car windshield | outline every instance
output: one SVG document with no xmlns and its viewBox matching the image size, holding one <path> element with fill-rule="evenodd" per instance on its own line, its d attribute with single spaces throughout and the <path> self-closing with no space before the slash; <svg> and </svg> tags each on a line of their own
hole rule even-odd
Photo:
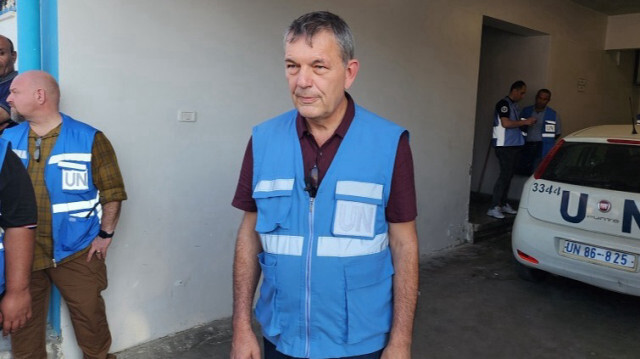
<svg viewBox="0 0 640 359">
<path fill-rule="evenodd" d="M 640 193 L 640 146 L 631 145 L 596 143 L 577 143 L 565 142 L 552 159 L 541 178 L 553 181 L 612 190 Z"/>
</svg>

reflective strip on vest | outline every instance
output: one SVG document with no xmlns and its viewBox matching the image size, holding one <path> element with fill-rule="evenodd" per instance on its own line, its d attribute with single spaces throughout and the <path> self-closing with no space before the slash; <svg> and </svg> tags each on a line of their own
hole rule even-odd
<svg viewBox="0 0 640 359">
<path fill-rule="evenodd" d="M 376 199 L 382 199 L 383 191 L 383 186 L 379 184 L 365 182 L 349 181 L 337 181 L 336 188 L 336 194 L 362 197 Z"/>
<path fill-rule="evenodd" d="M 258 182 L 255 188 L 254 192 L 264 192 L 285 191 L 289 191 L 293 189 L 294 179 L 277 179 L 273 180 L 262 180 Z"/>
<path fill-rule="evenodd" d="M 3 250 L 4 248 L 4 246 L 2 242 L 0 242 L 0 250 Z"/>
<path fill-rule="evenodd" d="M 27 151 L 23 150 L 13 149 L 13 152 L 21 159 L 27 159 Z"/>
<path fill-rule="evenodd" d="M 300 236 L 279 235 L 259 234 L 264 251 L 268 253 L 286 255 L 301 256 L 304 242 L 304 237 Z"/>
<path fill-rule="evenodd" d="M 83 210 L 90 210 L 98 203 L 99 199 L 99 194 L 95 199 L 91 200 L 74 202 L 66 203 L 52 204 L 52 211 L 54 214 L 57 213 L 69 212 Z"/>
<path fill-rule="evenodd" d="M 318 242 L 317 255 L 327 257 L 347 257 L 360 256 L 378 253 L 381 252 L 389 246 L 388 233 L 377 234 L 372 240 L 367 240 L 345 237 L 319 237 Z"/>
<path fill-rule="evenodd" d="M 74 169 L 84 171 L 88 170 L 87 169 L 87 165 L 83 164 L 79 164 L 71 162 L 60 161 L 59 163 L 58 161 L 58 166 L 60 167 Z"/>
<path fill-rule="evenodd" d="M 48 163 L 51 164 L 56 164 L 63 161 L 71 161 L 90 162 L 92 154 L 90 153 L 65 153 L 51 156 Z"/>
<path fill-rule="evenodd" d="M 555 135 L 554 133 L 542 133 L 542 137 L 548 137 L 552 138 L 556 136 Z"/>
<path fill-rule="evenodd" d="M 86 218 L 90 217 L 91 216 L 97 216 L 101 219 L 102 212 L 102 208 L 101 204 L 98 204 L 95 209 L 96 210 L 90 211 L 86 211 L 69 214 L 71 217 Z"/>
<path fill-rule="evenodd" d="M 493 127 L 493 139 L 496 140 L 495 146 L 504 146 L 505 142 L 506 134 L 505 135 L 506 129 L 500 125 Z"/>
</svg>

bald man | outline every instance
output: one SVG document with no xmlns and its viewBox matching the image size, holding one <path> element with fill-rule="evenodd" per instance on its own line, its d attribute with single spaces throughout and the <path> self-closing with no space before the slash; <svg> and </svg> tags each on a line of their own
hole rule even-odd
<svg viewBox="0 0 640 359">
<path fill-rule="evenodd" d="M 10 108 L 6 100 L 9 94 L 9 90 L 11 82 L 18 74 L 15 70 L 15 64 L 17 57 L 17 53 L 14 48 L 13 42 L 7 37 L 0 35 L 0 135 L 5 128 L 14 126 L 18 123 L 11 121 Z"/>
<path fill-rule="evenodd" d="M 68 306 L 77 341 L 86 359 L 116 358 L 108 352 L 111 342 L 111 337 L 101 293 L 107 286 L 105 259 L 118 221 L 122 201 L 127 198 L 114 150 L 104 134 L 90 126 L 59 112 L 60 89 L 54 78 L 42 71 L 30 71 L 17 76 L 11 84 L 8 102 L 13 110 L 27 121 L 6 130 L 3 137 L 11 142 L 13 149 L 27 169 L 33 183 L 38 207 L 38 224 L 36 232 L 36 243 L 30 288 L 32 299 L 32 320 L 11 338 L 14 358 L 46 359 L 45 330 L 49 293 L 51 281 L 57 286 Z"/>
</svg>

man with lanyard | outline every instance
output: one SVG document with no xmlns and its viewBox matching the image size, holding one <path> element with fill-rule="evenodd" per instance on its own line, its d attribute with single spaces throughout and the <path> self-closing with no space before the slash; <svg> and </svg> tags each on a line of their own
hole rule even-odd
<svg viewBox="0 0 640 359">
<path fill-rule="evenodd" d="M 3 335 L 14 333 L 25 325 L 31 316 L 31 296 L 29 290 L 29 282 L 34 249 L 34 230 L 37 220 L 37 210 L 35 196 L 30 179 L 20 160 L 11 150 L 8 141 L 0 139 L 0 299 L 0 322 L 3 328 Z"/>
<path fill-rule="evenodd" d="M 265 359 L 314 358 L 409 359 L 418 286 L 418 244 L 415 226 L 416 204 L 412 159 L 406 130 L 358 106 L 345 91 L 351 86 L 358 72 L 359 63 L 353 56 L 353 38 L 347 24 L 339 16 L 326 12 L 312 12 L 294 20 L 285 36 L 285 68 L 291 96 L 296 109 L 256 126 L 246 150 L 233 206 L 245 211 L 237 238 L 234 266 L 234 294 L 233 335 L 231 359 L 260 359 L 260 347 L 251 328 L 253 297 L 261 272 L 263 279 L 255 314 L 263 329 Z"/>
<path fill-rule="evenodd" d="M 500 172 L 498 177 L 494 185 L 491 206 L 487 213 L 489 216 L 500 219 L 505 218 L 503 213 L 514 214 L 518 213 L 506 202 L 510 185 L 519 156 L 521 149 L 525 142 L 524 137 L 526 135 L 520 127 L 531 125 L 536 122 L 536 118 L 521 119 L 519 113 L 517 102 L 523 98 L 526 92 L 526 84 L 522 81 L 516 81 L 511 86 L 509 95 L 497 103 L 495 109 L 495 115 L 493 121 L 493 135 L 492 144 L 499 162 Z"/>
<path fill-rule="evenodd" d="M 14 48 L 13 42 L 5 36 L 0 35 L 0 135 L 5 128 L 16 126 L 18 124 L 11 120 L 11 110 L 6 100 L 9 94 L 10 85 L 12 81 L 18 73 L 15 70 L 15 62 L 17 58 L 17 54 Z"/>
<path fill-rule="evenodd" d="M 526 175 L 531 175 L 539 163 L 555 144 L 556 139 L 561 136 L 561 124 L 560 117 L 554 109 L 548 106 L 551 98 L 551 94 L 550 90 L 542 88 L 537 92 L 534 105 L 526 107 L 521 111 L 521 116 L 525 118 L 532 117 L 536 119 L 536 122 L 528 128 L 525 145 L 523 149 L 522 158 L 518 163 L 518 173 Z"/>
<path fill-rule="evenodd" d="M 30 288 L 33 301 L 32 309 L 33 317 L 26 327 L 11 337 L 14 358 L 46 358 L 45 333 L 48 302 L 51 283 L 56 285 L 67 304 L 77 341 L 86 359 L 116 358 L 108 352 L 111 340 L 102 292 L 108 286 L 105 260 L 118 220 L 122 201 L 127 198 L 114 150 L 104 134 L 92 127 L 59 112 L 60 89 L 54 78 L 43 71 L 30 71 L 17 76 L 12 83 L 8 101 L 14 111 L 27 121 L 5 131 L 3 138 L 9 140 L 30 175 L 37 198 L 39 223 L 36 234 L 36 246 Z"/>
</svg>

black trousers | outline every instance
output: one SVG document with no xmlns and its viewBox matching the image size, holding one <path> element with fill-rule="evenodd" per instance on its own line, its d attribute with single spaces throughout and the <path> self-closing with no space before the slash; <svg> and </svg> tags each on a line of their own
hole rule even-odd
<svg viewBox="0 0 640 359">
<path fill-rule="evenodd" d="M 282 352 L 277 351 L 275 345 L 266 339 L 263 339 L 264 343 L 264 359 L 296 359 L 296 358 L 280 353 Z M 376 352 L 368 354 L 341 358 L 339 359 L 379 359 L 382 354 L 382 350 Z M 337 357 L 332 359 L 338 359 Z"/>
<path fill-rule="evenodd" d="M 541 161 L 542 157 L 542 141 L 537 141 L 535 142 L 526 142 L 522 149 L 520 160 L 518 160 L 516 165 L 515 174 L 529 176 L 533 174 L 536 168 Z"/>
<path fill-rule="evenodd" d="M 522 146 L 510 146 L 508 147 L 495 147 L 494 149 L 499 162 L 500 172 L 498 177 L 494 185 L 491 206 L 492 207 L 506 205 L 507 196 L 514 173 L 516 164 L 518 162 L 522 148 Z"/>
</svg>

